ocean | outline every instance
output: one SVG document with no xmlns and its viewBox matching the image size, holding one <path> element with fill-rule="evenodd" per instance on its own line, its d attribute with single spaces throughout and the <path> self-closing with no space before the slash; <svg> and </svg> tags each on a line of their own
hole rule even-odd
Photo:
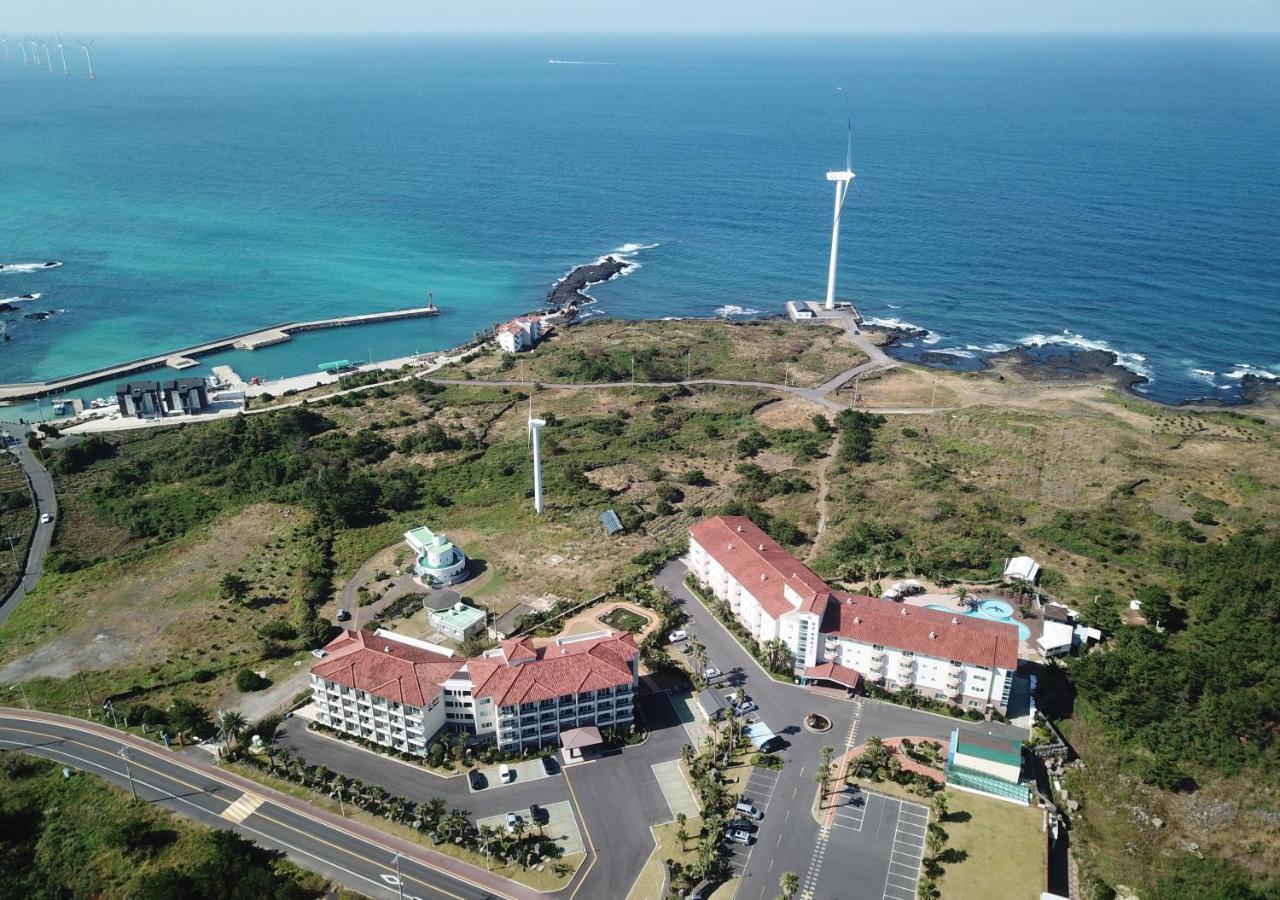
<svg viewBox="0 0 1280 900">
<path fill-rule="evenodd" d="M 1151 381 L 1138 389 L 1161 401 L 1235 397 L 1243 374 L 1280 377 L 1280 41 L 1269 38 L 1080 37 L 620 38 L 586 37 L 154 38 L 102 36 L 93 47 L 97 80 L 88 80 L 80 48 L 67 56 L 74 75 L 48 74 L 0 62 L 0 262 L 64 260 L 59 270 L 0 274 L 0 299 L 37 291 L 43 295 L 0 317 L 10 339 L 0 344 L 0 382 L 28 381 L 81 371 L 277 322 L 400 308 L 433 299 L 446 312 L 439 318 L 306 334 L 273 348 L 206 358 L 204 367 L 229 360 L 244 377 L 304 373 L 330 358 L 386 358 L 456 345 L 490 324 L 538 306 L 552 283 L 571 267 L 623 248 L 637 267 L 592 291 L 595 314 L 644 317 L 777 314 L 786 299 L 823 296 L 833 193 L 823 174 L 845 160 L 845 95 L 852 115 L 855 184 L 844 213 L 838 292 L 874 321 L 910 323 L 930 332 L 913 346 L 965 362 L 998 349 L 1045 342 L 1109 349 Z"/>
</svg>

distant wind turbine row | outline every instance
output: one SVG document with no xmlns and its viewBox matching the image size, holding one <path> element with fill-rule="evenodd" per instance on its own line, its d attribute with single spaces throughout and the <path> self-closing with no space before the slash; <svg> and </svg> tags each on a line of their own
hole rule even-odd
<svg viewBox="0 0 1280 900">
<path fill-rule="evenodd" d="M 50 41 L 28 36 L 12 41 L 20 47 L 22 67 L 27 68 L 34 67 L 37 71 L 54 72 L 50 51 Z M 64 44 L 59 33 L 55 32 L 56 38 L 55 47 L 58 51 L 64 76 L 68 77 L 72 74 L 67 63 Z M 11 52 L 9 46 L 10 41 L 5 34 L 0 33 L 0 46 L 3 50 L 4 64 L 16 64 L 17 58 Z M 86 58 L 89 79 L 96 79 L 90 49 L 95 41 L 91 40 L 87 43 L 77 41 L 84 51 Z M 43 48 L 43 61 L 40 53 Z"/>
</svg>

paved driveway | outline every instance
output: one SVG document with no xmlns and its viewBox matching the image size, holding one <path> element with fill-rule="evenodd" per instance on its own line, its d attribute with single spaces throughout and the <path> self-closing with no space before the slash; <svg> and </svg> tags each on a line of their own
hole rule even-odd
<svg viewBox="0 0 1280 900">
<path fill-rule="evenodd" d="M 4 623 L 25 598 L 35 587 L 41 575 L 45 556 L 50 548 L 58 516 L 58 508 L 53 478 L 24 442 L 9 448 L 17 457 L 29 479 L 35 495 L 38 516 L 48 513 L 54 518 L 54 523 L 46 524 L 37 523 L 22 579 L 7 598 L 0 599 L 0 626 Z M 25 432 L 22 426 L 6 425 L 10 433 L 25 441 Z"/>
<path fill-rule="evenodd" d="M 853 793 L 843 795 L 830 827 L 823 862 L 802 876 L 801 899 L 850 897 L 849 885 L 863 886 L 857 895 L 875 900 L 915 900 L 929 812 L 925 806 L 873 793 Z"/>
</svg>

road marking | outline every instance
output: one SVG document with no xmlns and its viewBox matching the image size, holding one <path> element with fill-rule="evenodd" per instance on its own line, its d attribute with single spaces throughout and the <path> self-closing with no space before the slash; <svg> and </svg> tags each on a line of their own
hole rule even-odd
<svg viewBox="0 0 1280 900">
<path fill-rule="evenodd" d="M 220 813 L 221 817 L 236 824 L 240 824 L 253 813 L 265 802 L 264 798 L 250 792 L 245 792 Z"/>
<path fill-rule="evenodd" d="M 395 852 L 397 848 L 346 829 L 339 824 L 329 822 L 315 815 L 272 800 L 280 808 L 359 842 Z M 378 868 L 382 868 L 382 863 L 355 851 L 332 843 L 260 812 L 261 818 L 330 847 Z M 131 760 L 134 768 L 145 770 L 161 778 L 183 786 L 197 793 L 213 796 L 213 789 L 199 786 L 174 775 L 160 771 L 136 759 Z M 53 738 L 59 742 L 83 748 L 89 752 L 109 755 L 110 752 L 72 738 L 60 737 L 47 733 L 5 725 L 6 730 L 47 739 Z M 219 771 L 207 772 L 190 769 L 180 756 L 163 757 L 184 773 L 198 774 L 215 782 L 219 787 L 243 790 L 222 776 Z M 258 835 L 268 841 L 274 841 L 290 849 L 367 881 L 373 880 L 338 866 L 330 861 L 295 847 L 280 839 L 271 837 L 247 825 L 241 824 L 241 828 Z M 492 890 L 463 876 L 439 867 L 421 858 L 411 857 L 412 861 L 449 879 L 459 881 L 484 891 Z M 215 814 L 185 798 L 134 778 L 135 782 L 162 794 L 163 798 L 184 803 L 210 815 Z M 37 749 L 59 753 L 122 778 L 125 773 L 74 755 L 64 750 L 44 746 Z M 73 731 L 80 731 L 110 740 L 106 736 L 80 727 L 74 722 L 65 723 L 34 717 L 30 721 Z M 407 876 L 429 889 L 462 900 L 460 896 L 423 880 Z M 133 745 L 133 748 L 156 758 L 164 756 L 159 750 Z M 0 741 L 25 747 L 17 742 L 0 739 Z M 9 714 L 20 721 L 21 717 L 14 711 Z M 390 840 L 392 836 L 379 832 L 384 837 Z"/>
<path fill-rule="evenodd" d="M 898 808 L 891 847 L 889 864 L 882 896 L 884 900 L 912 900 L 916 897 L 920 870 L 923 861 L 924 833 L 916 834 L 913 829 L 921 829 L 920 819 L 927 823 L 929 814 L 926 808 L 916 805 L 908 805 L 905 801 L 886 798 L 886 807 L 890 801 L 896 803 Z M 907 870 L 910 874 L 895 871 L 895 867 Z"/>
</svg>

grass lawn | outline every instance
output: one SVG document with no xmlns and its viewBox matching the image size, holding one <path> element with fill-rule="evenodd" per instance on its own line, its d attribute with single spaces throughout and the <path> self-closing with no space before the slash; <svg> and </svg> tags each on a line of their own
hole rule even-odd
<svg viewBox="0 0 1280 900">
<path fill-rule="evenodd" d="M 616 630 L 622 631 L 639 632 L 647 625 L 649 620 L 645 617 L 623 607 L 616 607 L 599 617 L 600 621 Z"/>
<path fill-rule="evenodd" d="M 948 832 L 947 850 L 965 854 L 961 862 L 944 865 L 944 873 L 938 883 L 943 896 L 951 900 L 984 900 L 991 897 L 1034 897 L 1045 886 L 1045 835 L 1042 829 L 1042 813 L 1038 808 L 1024 807 L 959 791 L 951 791 L 948 816 L 941 826 Z"/>
<path fill-rule="evenodd" d="M 348 804 L 345 809 L 346 818 L 369 826 L 438 853 L 453 857 L 481 868 L 486 866 L 486 859 L 481 855 L 449 842 L 433 845 L 428 836 L 416 830 L 366 812 Z M 543 892 L 553 892 L 567 885 L 586 857 L 584 853 L 565 855 L 558 861 L 568 867 L 568 874 L 562 877 L 555 874 L 551 864 L 547 864 L 541 873 L 534 868 L 524 869 L 515 864 L 493 868 L 495 874 Z M 341 814 L 339 806 L 333 799 L 288 781 L 268 775 L 253 767 L 231 762 L 222 767 L 238 774 L 335 814 Z"/>
<path fill-rule="evenodd" d="M 680 826 L 674 821 L 652 827 L 656 846 L 645 867 L 637 878 L 628 895 L 628 900 L 649 900 L 663 896 L 663 860 L 668 859 L 685 864 L 696 861 L 698 841 L 702 830 L 702 819 L 694 816 L 687 821 L 685 828 L 689 836 L 685 849 L 681 849 L 676 838 Z"/>
</svg>

